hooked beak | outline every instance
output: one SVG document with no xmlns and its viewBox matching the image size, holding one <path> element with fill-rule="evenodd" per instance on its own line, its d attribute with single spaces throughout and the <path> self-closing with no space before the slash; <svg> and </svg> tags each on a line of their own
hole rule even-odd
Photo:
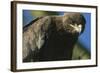
<svg viewBox="0 0 100 73">
<path fill-rule="evenodd" d="M 82 25 L 81 24 L 77 25 L 77 24 L 74 25 L 70 24 L 70 27 L 74 28 L 74 31 L 78 32 L 80 34 L 82 30 Z"/>
</svg>

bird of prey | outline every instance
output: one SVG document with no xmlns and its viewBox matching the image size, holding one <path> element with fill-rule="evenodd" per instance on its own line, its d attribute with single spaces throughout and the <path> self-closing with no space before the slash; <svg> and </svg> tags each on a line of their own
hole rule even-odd
<svg viewBox="0 0 100 73">
<path fill-rule="evenodd" d="M 86 21 L 84 17 L 81 13 L 77 13 L 71 12 L 73 13 L 63 13 L 65 14 L 61 16 L 59 15 L 45 16 L 39 17 L 30 22 L 28 25 L 24 26 L 23 31 L 23 47 L 22 51 L 23 49 L 22 55 L 23 53 L 23 62 L 29 62 L 46 61 L 56 61 L 61 60 L 59 61 L 64 60 L 71 60 L 72 58 L 72 54 L 74 46 L 77 42 L 78 38 L 83 32 L 85 28 L 85 25 Z"/>
</svg>

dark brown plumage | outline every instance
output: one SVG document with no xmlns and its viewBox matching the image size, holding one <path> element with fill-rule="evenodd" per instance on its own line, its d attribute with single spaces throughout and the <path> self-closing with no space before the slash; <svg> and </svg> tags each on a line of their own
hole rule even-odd
<svg viewBox="0 0 100 73">
<path fill-rule="evenodd" d="M 24 62 L 31 61 L 48 61 L 65 60 L 71 60 L 72 58 L 72 54 L 73 48 L 78 39 L 78 36 L 84 31 L 85 25 L 85 19 L 83 15 L 79 13 L 64 13 L 64 16 L 46 16 L 39 18 L 34 21 L 31 22 L 29 26 L 24 27 L 23 38 L 24 38 L 23 41 L 23 46 L 24 44 L 23 51 L 23 60 Z"/>
</svg>

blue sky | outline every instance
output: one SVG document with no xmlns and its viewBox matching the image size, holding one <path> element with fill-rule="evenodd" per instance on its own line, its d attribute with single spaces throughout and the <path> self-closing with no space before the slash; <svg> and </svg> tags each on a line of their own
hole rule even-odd
<svg viewBox="0 0 100 73">
<path fill-rule="evenodd" d="M 80 34 L 79 41 L 85 48 L 87 48 L 88 51 L 90 51 L 91 47 L 91 14 L 89 13 L 83 13 L 84 16 L 86 20 L 86 24 L 84 32 L 81 36 Z"/>
</svg>

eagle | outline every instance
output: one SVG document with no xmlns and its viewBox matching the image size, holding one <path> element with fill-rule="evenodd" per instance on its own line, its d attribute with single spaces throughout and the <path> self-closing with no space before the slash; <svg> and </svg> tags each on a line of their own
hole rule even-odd
<svg viewBox="0 0 100 73">
<path fill-rule="evenodd" d="M 86 21 L 84 15 L 83 17 L 82 13 L 71 12 L 69 13 L 65 12 L 64 15 L 54 15 L 38 17 L 32 21 L 27 25 L 23 27 L 23 44 L 22 53 L 23 57 L 22 55 L 23 62 L 31 62 L 48 61 L 56 61 L 67 60 L 71 60 L 72 58 L 72 54 L 74 46 L 77 42 L 78 38 L 83 32 L 85 28 Z"/>
</svg>

